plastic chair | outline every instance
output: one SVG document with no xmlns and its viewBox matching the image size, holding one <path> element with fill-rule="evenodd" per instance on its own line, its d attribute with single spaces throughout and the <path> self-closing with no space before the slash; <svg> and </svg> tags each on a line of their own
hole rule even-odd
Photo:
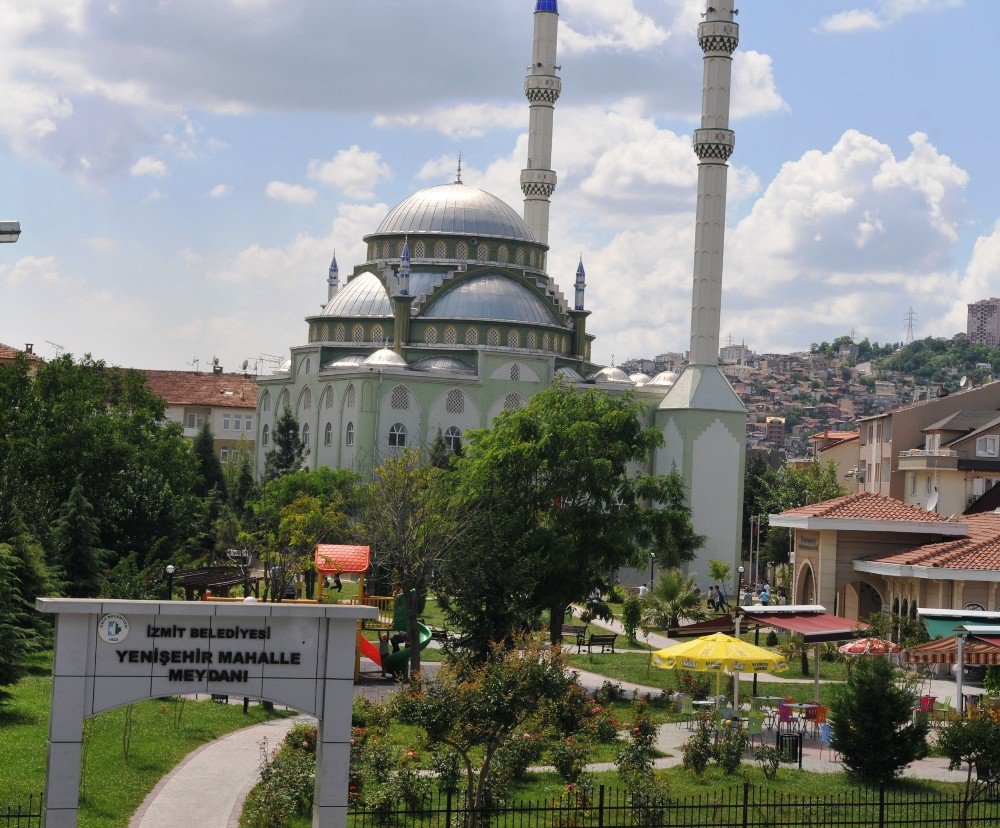
<svg viewBox="0 0 1000 828">
<path fill-rule="evenodd" d="M 752 747 L 754 738 L 758 737 L 762 743 L 765 717 L 761 714 L 751 712 L 748 718 L 746 732 L 749 739 L 749 743 Z"/>
<path fill-rule="evenodd" d="M 687 723 L 688 729 L 691 729 L 695 716 L 692 698 L 685 696 L 680 699 L 680 710 L 678 724 L 678 728 L 682 722 Z"/>
<path fill-rule="evenodd" d="M 820 757 L 821 759 L 824 747 L 829 748 L 836 758 L 840 755 L 833 751 L 831 743 L 832 733 L 832 728 L 831 724 L 827 722 L 824 722 L 819 725 L 820 737 Z"/>
<path fill-rule="evenodd" d="M 920 697 L 918 704 L 918 708 L 917 712 L 923 714 L 928 714 L 933 713 L 936 700 L 934 696 L 925 695 Z"/>
<path fill-rule="evenodd" d="M 786 704 L 780 704 L 778 708 L 777 728 L 779 733 L 781 732 L 781 726 L 787 724 L 786 731 L 790 731 L 792 726 L 793 716 L 793 710 Z"/>
</svg>

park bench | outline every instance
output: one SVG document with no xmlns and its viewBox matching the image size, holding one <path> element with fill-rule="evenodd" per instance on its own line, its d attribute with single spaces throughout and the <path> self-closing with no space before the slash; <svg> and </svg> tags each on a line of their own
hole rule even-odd
<svg viewBox="0 0 1000 828">
<path fill-rule="evenodd" d="M 580 654 L 583 645 L 584 647 L 587 626 L 583 625 L 562 625 L 561 634 L 564 640 L 570 639 L 571 644 L 574 640 Z"/>
<path fill-rule="evenodd" d="M 724 614 L 717 617 L 687 625 L 668 628 L 665 632 L 671 638 L 702 636 L 717 633 L 733 634 L 735 630 L 735 623 L 732 614 Z"/>
<path fill-rule="evenodd" d="M 601 648 L 600 652 L 605 653 L 610 647 L 610 652 L 615 653 L 614 647 L 617 636 L 614 632 L 607 634 L 591 634 L 586 643 L 588 650 L 588 654 L 592 654 L 592 647 L 597 646 Z"/>
</svg>

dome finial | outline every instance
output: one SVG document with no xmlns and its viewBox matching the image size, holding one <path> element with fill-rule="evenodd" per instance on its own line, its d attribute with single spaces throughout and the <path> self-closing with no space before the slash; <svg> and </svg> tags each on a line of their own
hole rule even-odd
<svg viewBox="0 0 1000 828">
<path fill-rule="evenodd" d="M 458 184 L 462 184 L 462 154 L 461 149 L 458 155 L 457 174 L 456 179 L 454 183 Z"/>
</svg>

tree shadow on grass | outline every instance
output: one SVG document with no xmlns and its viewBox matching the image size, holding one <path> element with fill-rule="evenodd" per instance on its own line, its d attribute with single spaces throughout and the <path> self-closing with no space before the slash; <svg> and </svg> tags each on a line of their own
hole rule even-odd
<svg viewBox="0 0 1000 828">
<path fill-rule="evenodd" d="M 41 717 L 24 711 L 19 709 L 4 708 L 2 699 L 0 699 L 0 727 L 4 727 L 18 725 L 32 725 L 40 722 Z"/>
</svg>

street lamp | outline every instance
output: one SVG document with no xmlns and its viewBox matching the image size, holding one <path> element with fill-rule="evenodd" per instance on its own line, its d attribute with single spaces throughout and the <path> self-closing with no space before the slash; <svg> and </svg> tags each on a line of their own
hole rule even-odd
<svg viewBox="0 0 1000 828">
<path fill-rule="evenodd" d="M 13 243 L 17 241 L 21 231 L 20 225 L 19 221 L 0 221 L 0 243 Z"/>
<path fill-rule="evenodd" d="M 744 566 L 740 565 L 737 570 L 738 574 L 738 580 L 736 593 L 736 605 L 738 606 L 740 602 L 742 590 L 742 580 L 745 570 Z"/>
<path fill-rule="evenodd" d="M 173 600 L 173 577 L 176 570 L 172 564 L 168 564 L 165 569 L 167 576 L 167 582 L 168 600 Z"/>
</svg>

